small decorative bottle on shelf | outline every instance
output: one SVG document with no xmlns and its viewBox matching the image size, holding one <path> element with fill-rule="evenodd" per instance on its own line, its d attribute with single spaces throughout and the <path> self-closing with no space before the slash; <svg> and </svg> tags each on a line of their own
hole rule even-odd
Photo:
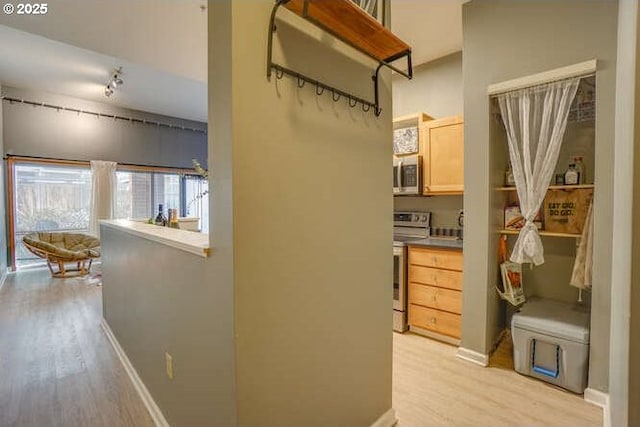
<svg viewBox="0 0 640 427">
<path fill-rule="evenodd" d="M 578 184 L 585 184 L 586 182 L 584 173 L 583 158 L 582 156 L 574 156 L 573 159 L 573 163 L 579 175 L 578 178 Z"/>
<path fill-rule="evenodd" d="M 580 181 L 580 175 L 574 164 L 572 162 L 567 170 L 564 175 L 564 181 L 565 185 L 578 185 Z"/>
<path fill-rule="evenodd" d="M 505 172 L 505 186 L 510 187 L 514 186 L 516 185 L 512 167 L 510 160 L 507 168 Z"/>
</svg>

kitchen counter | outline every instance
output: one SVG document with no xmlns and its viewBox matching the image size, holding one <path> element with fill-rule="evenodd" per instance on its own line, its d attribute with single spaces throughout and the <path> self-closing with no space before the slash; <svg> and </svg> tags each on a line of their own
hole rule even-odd
<svg viewBox="0 0 640 427">
<path fill-rule="evenodd" d="M 179 229 L 158 226 L 140 222 L 128 220 L 103 220 L 99 223 L 104 227 L 108 227 L 123 231 L 141 238 L 153 241 L 203 257 L 208 257 L 210 254 L 209 235 L 205 233 L 201 233 Z"/>
<path fill-rule="evenodd" d="M 436 248 L 451 249 L 463 250 L 463 240 L 433 239 L 435 238 L 424 238 L 426 239 L 412 240 L 406 244 L 409 246 L 430 247 Z"/>
</svg>

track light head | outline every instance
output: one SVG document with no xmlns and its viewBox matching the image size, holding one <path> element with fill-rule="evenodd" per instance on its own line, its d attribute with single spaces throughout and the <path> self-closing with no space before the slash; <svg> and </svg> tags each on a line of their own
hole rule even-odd
<svg viewBox="0 0 640 427">
<path fill-rule="evenodd" d="M 115 69 L 114 68 L 112 76 L 105 88 L 105 92 L 104 93 L 106 97 L 110 97 L 114 93 L 114 89 L 123 84 L 123 81 L 121 77 L 122 67 L 119 67 Z"/>
<path fill-rule="evenodd" d="M 118 76 L 120 75 L 116 73 L 113 77 L 111 83 L 111 85 L 115 88 L 123 84 L 123 80 Z"/>
</svg>

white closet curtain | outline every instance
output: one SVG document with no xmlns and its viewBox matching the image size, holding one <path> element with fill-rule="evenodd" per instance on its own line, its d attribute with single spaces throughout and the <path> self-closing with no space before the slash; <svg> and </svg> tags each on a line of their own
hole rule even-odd
<svg viewBox="0 0 640 427">
<path fill-rule="evenodd" d="M 593 236 L 594 231 L 593 214 L 593 199 L 589 206 L 586 220 L 577 251 L 573 270 L 570 285 L 574 286 L 580 289 L 587 289 L 592 287 L 593 253 L 593 245 L 594 241 Z"/>
<path fill-rule="evenodd" d="M 90 210 L 90 215 L 89 232 L 99 238 L 99 221 L 106 219 L 113 219 L 116 205 L 115 201 L 117 184 L 116 175 L 116 171 L 117 163 L 108 161 L 91 161 L 92 183 L 92 188 Z"/>
<path fill-rule="evenodd" d="M 555 170 L 571 104 L 577 91 L 580 78 L 578 77 L 506 93 L 497 96 L 508 139 L 509 152 L 522 214 L 526 222 L 519 234 L 511 256 L 511 261 L 518 263 L 531 263 L 539 265 L 544 263 L 543 246 L 533 221 L 540 208 Z"/>
</svg>

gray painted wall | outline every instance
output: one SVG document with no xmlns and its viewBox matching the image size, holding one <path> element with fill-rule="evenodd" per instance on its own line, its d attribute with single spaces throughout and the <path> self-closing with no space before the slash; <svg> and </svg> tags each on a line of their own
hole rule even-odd
<svg viewBox="0 0 640 427">
<path fill-rule="evenodd" d="M 114 229 L 101 226 L 103 285 L 103 315 L 143 382 L 171 426 L 233 426 L 235 418 L 233 376 L 233 344 L 231 318 L 233 300 L 224 280 L 228 258 L 223 254 L 207 259 Z M 172 354 L 174 366 L 174 379 L 170 380 L 165 373 L 165 352 Z M 214 274 L 218 271 L 222 272 L 219 278 Z"/>
<path fill-rule="evenodd" d="M 640 426 L 640 410 L 637 403 L 640 399 L 639 376 L 637 365 L 639 358 L 638 318 L 640 297 L 638 284 L 639 272 L 637 259 L 640 252 L 638 219 L 640 221 L 640 174 L 635 170 L 640 162 L 640 120 L 640 74 L 637 61 L 640 46 L 638 28 L 639 11 L 637 1 L 620 1 L 618 19 L 615 151 L 615 187 L 613 191 L 614 206 L 613 251 L 614 267 L 611 276 L 612 287 L 611 310 L 609 380 L 610 408 L 611 419 L 608 425 L 617 426 Z"/>
<path fill-rule="evenodd" d="M 263 25 L 268 22 L 272 1 L 245 2 L 229 0 L 209 3 L 215 18 L 220 4 L 230 3 L 231 13 L 228 23 L 233 49 L 232 59 L 226 65 L 232 93 L 230 131 L 226 138 L 215 141 L 232 147 L 234 227 L 234 277 L 238 424 L 242 426 L 370 426 L 391 408 L 392 357 L 391 262 L 392 218 L 391 75 L 386 70 L 381 81 L 382 116 L 347 106 L 347 99 L 334 104 L 329 93 L 317 97 L 311 84 L 298 90 L 295 79 L 267 80 L 264 69 L 267 34 Z M 348 48 L 343 48 L 326 34 L 283 9 L 276 36 L 276 59 L 292 68 L 367 97 L 372 96 L 371 65 Z M 219 41 L 215 35 L 209 41 L 210 51 L 218 53 Z M 218 128 L 213 114 L 211 128 Z M 216 19 L 211 28 L 222 25 Z"/>
<path fill-rule="evenodd" d="M 346 100 L 335 105 L 329 96 L 316 97 L 313 87 L 297 88 L 295 80 L 268 81 L 264 75 L 265 30 L 254 22 L 267 22 L 273 3 L 226 1 L 210 2 L 209 65 L 210 159 L 213 176 L 210 224 L 213 255 L 205 260 L 103 228 L 104 302 L 107 321 L 172 425 L 269 426 L 369 426 L 391 409 L 392 354 L 391 263 L 392 218 L 391 173 L 391 75 L 386 71 L 381 82 L 382 117 L 347 107 Z M 291 66 L 310 67 L 323 77 L 364 95 L 371 92 L 371 69 L 341 53 L 321 38 L 321 33 L 305 24 L 299 32 L 300 19 L 278 23 L 277 54 Z M 176 380 L 165 380 L 162 363 L 166 347 L 175 351 Z M 168 266 L 151 272 L 136 271 L 142 252 L 146 264 Z M 352 238 L 354 228 L 368 230 L 357 239 Z M 346 183 L 359 191 L 335 191 Z"/>
<path fill-rule="evenodd" d="M 493 288 L 497 277 L 497 236 L 493 231 L 498 225 L 499 204 L 491 189 L 503 180 L 504 164 L 494 157 L 494 144 L 490 140 L 490 119 L 487 87 L 492 84 L 592 59 L 598 59 L 596 120 L 595 177 L 597 188 L 595 198 L 595 224 L 594 287 L 592 297 L 591 345 L 589 386 L 598 390 L 608 391 L 608 373 L 611 257 L 614 117 L 617 2 L 608 0 L 594 1 L 548 1 L 474 0 L 463 5 L 463 63 L 465 127 L 465 250 L 462 347 L 487 354 L 503 326 L 503 311 Z"/>
<path fill-rule="evenodd" d="M 630 349 L 628 358 L 629 364 L 628 404 L 629 412 L 629 426 L 640 426 L 640 385 L 640 367 L 637 363 L 640 359 L 640 263 L 636 262 L 640 259 L 640 174 L 637 166 L 640 162 L 640 64 L 636 62 L 635 73 L 634 110 L 633 120 L 634 124 L 634 136 L 633 140 L 634 152 L 634 167 L 632 222 L 633 226 L 632 249 L 631 257 L 632 273 L 630 287 L 630 327 L 628 340 Z M 636 61 L 640 56 L 640 34 L 637 24 L 640 20 L 640 8 L 636 12 L 636 50 L 635 55 Z M 612 311 L 618 308 L 612 307 Z"/>
<path fill-rule="evenodd" d="M 458 52 L 415 67 L 413 79 L 409 80 L 399 75 L 393 75 L 393 116 L 398 117 L 419 112 L 424 112 L 435 118 L 439 118 L 463 114 L 462 61 L 462 52 Z"/>
<path fill-rule="evenodd" d="M 192 168 L 192 158 L 200 159 L 201 163 L 206 164 L 207 152 L 207 134 L 125 121 L 40 107 L 18 103 L 11 103 L 5 100 L 3 114 L 5 125 L 3 131 L 5 144 L 3 154 L 11 155 L 80 160 L 107 160 L 130 164 Z M 11 97 L 107 114 L 114 114 L 206 130 L 206 124 L 126 109 L 104 104 L 48 93 L 4 87 L 2 94 Z"/>
</svg>

